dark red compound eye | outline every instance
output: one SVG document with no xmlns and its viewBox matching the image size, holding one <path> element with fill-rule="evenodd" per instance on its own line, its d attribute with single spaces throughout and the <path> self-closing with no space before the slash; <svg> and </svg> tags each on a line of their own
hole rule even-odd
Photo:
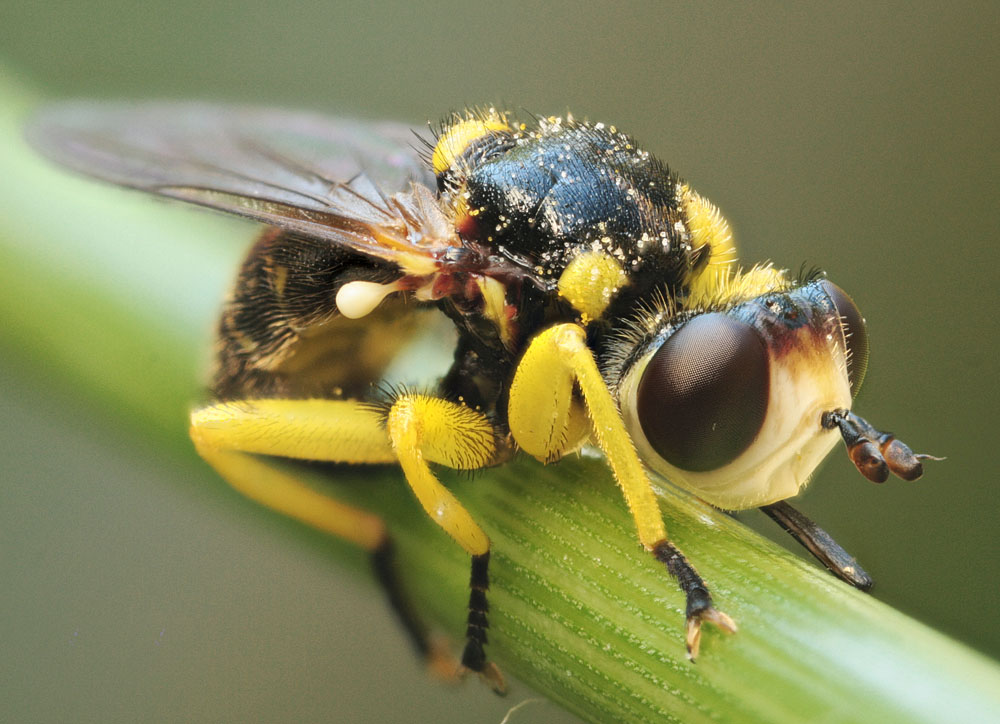
<svg viewBox="0 0 1000 724">
<path fill-rule="evenodd" d="M 841 325 L 844 336 L 848 358 L 847 370 L 851 388 L 852 397 L 856 396 L 864 379 L 867 367 L 869 355 L 869 347 L 867 331 L 864 319 L 852 299 L 841 289 L 831 282 L 824 280 L 821 285 L 833 302 L 841 318 Z"/>
<path fill-rule="evenodd" d="M 676 468 L 696 472 L 715 470 L 731 462 L 751 444 L 759 432 L 766 414 L 770 381 L 768 354 L 761 336 L 749 325 L 720 313 L 709 313 L 694 318 L 677 330 L 653 355 L 644 371 L 637 390 L 637 416 L 646 438 L 657 453 Z"/>
</svg>

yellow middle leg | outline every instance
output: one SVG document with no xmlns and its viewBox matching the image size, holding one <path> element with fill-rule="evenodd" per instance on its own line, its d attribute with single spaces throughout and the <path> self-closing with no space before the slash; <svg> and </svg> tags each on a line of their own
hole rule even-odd
<svg viewBox="0 0 1000 724">
<path fill-rule="evenodd" d="M 404 393 L 393 402 L 386 423 L 389 438 L 408 483 L 427 514 L 471 555 L 483 555 L 489 551 L 489 539 L 465 508 L 438 480 L 427 464 L 428 460 L 456 469 L 477 469 L 487 466 L 496 453 L 494 427 L 484 416 L 462 405 L 426 395 Z"/>
<path fill-rule="evenodd" d="M 487 660 L 484 647 L 487 642 L 487 612 L 486 591 L 489 585 L 488 573 L 490 542 L 485 533 L 451 492 L 444 487 L 429 468 L 427 460 L 458 469 L 479 469 L 491 463 L 497 454 L 496 434 L 493 426 L 485 416 L 465 406 L 426 395 L 403 393 L 392 403 L 386 422 L 386 429 L 409 485 L 429 516 L 472 556 L 466 640 L 461 662 L 465 668 L 479 673 L 485 682 L 499 694 L 506 692 L 504 678 L 495 665 Z"/>
<path fill-rule="evenodd" d="M 398 574 L 392 539 L 381 517 L 344 503 L 307 484 L 270 456 L 372 463 L 394 461 L 394 455 L 377 412 L 352 401 L 263 399 L 212 404 L 191 413 L 191 436 L 200 455 L 235 489 L 257 502 L 329 534 L 348 541 L 368 552 L 374 571 L 389 602 L 417 650 L 435 675 L 450 680 L 459 672 L 458 663 L 443 642 L 432 638 L 406 595 Z"/>
<path fill-rule="evenodd" d="M 488 465 L 496 453 L 494 428 L 485 416 L 464 406 L 427 395 L 404 393 L 393 402 L 385 421 L 378 411 L 357 401 L 317 399 L 263 399 L 215 403 L 192 412 L 190 433 L 200 453 L 233 485 L 252 498 L 316 526 L 309 509 L 318 502 L 299 492 L 285 496 L 290 487 L 278 484 L 281 476 L 267 476 L 267 482 L 257 483 L 262 473 L 244 453 L 318 461 L 361 464 L 400 462 L 408 482 L 426 512 L 468 552 L 477 556 L 489 550 L 488 538 L 454 496 L 437 479 L 428 466 L 427 460 L 458 469 L 477 469 Z"/>
</svg>

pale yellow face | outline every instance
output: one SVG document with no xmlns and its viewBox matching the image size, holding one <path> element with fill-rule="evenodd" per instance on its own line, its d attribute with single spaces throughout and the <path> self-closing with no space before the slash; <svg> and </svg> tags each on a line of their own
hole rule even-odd
<svg viewBox="0 0 1000 724">
<path fill-rule="evenodd" d="M 743 326 L 744 333 L 758 336 L 765 360 L 759 377 L 748 372 L 745 384 L 760 387 L 760 425 L 746 434 L 746 445 L 731 458 L 714 465 L 687 464 L 677 451 L 684 443 L 673 445 L 656 439 L 658 428 L 640 419 L 640 414 L 650 415 L 650 402 L 640 403 L 644 375 L 660 373 L 649 363 L 667 343 L 651 348 L 633 365 L 618 388 L 619 402 L 626 427 L 645 465 L 721 509 L 738 510 L 770 504 L 796 495 L 808 482 L 815 469 L 840 438 L 838 431 L 825 429 L 820 422 L 825 411 L 851 408 L 852 393 L 848 370 L 848 354 L 840 318 L 835 308 L 825 309 L 804 301 L 796 313 L 803 315 L 785 328 L 780 320 L 766 319 Z M 707 407 L 717 406 L 717 411 L 709 410 L 697 424 L 714 429 L 713 414 L 722 422 L 728 416 L 731 392 L 715 397 L 709 391 L 705 396 Z M 672 413 L 671 399 L 664 399 L 659 409 L 654 402 L 652 414 L 681 415 L 692 408 L 677 407 L 682 412 Z M 731 389 L 741 388 L 739 364 L 729 373 Z M 693 358 L 689 364 L 712 364 L 714 360 Z M 666 428 L 684 430 L 684 419 Z"/>
<path fill-rule="evenodd" d="M 732 462 L 719 469 L 706 472 L 692 472 L 673 466 L 656 452 L 646 438 L 636 415 L 637 406 L 635 402 L 637 375 L 623 386 L 621 403 L 626 425 L 644 462 L 651 468 L 710 503 L 724 509 L 737 510 L 757 507 L 795 496 L 808 482 L 814 470 L 840 439 L 838 431 L 824 429 L 820 424 L 822 413 L 832 409 L 849 408 L 851 404 L 850 388 L 844 366 L 842 350 L 832 340 L 826 350 L 797 350 L 778 359 L 771 358 L 769 395 L 763 424 L 754 442 Z"/>
</svg>

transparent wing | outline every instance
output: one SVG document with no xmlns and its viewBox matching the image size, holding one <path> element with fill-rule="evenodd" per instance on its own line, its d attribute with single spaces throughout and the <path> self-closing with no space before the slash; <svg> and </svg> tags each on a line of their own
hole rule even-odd
<svg viewBox="0 0 1000 724">
<path fill-rule="evenodd" d="M 46 107 L 28 128 L 28 140 L 47 157 L 74 170 L 116 184 L 229 212 L 293 231 L 353 247 L 362 252 L 400 262 L 400 255 L 426 256 L 435 250 L 459 244 L 432 192 L 434 178 L 415 150 L 422 139 L 403 124 L 359 121 L 277 109 L 172 102 L 108 103 L 93 101 L 70 101 Z"/>
</svg>

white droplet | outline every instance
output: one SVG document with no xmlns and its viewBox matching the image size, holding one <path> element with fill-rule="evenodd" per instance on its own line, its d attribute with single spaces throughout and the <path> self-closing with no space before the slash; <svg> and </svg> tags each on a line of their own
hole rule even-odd
<svg viewBox="0 0 1000 724">
<path fill-rule="evenodd" d="M 338 291 L 335 299 L 337 308 L 342 315 L 351 319 L 358 319 L 367 315 L 379 306 L 385 297 L 397 290 L 397 283 L 385 284 L 363 281 L 352 281 L 342 286 Z"/>
</svg>

